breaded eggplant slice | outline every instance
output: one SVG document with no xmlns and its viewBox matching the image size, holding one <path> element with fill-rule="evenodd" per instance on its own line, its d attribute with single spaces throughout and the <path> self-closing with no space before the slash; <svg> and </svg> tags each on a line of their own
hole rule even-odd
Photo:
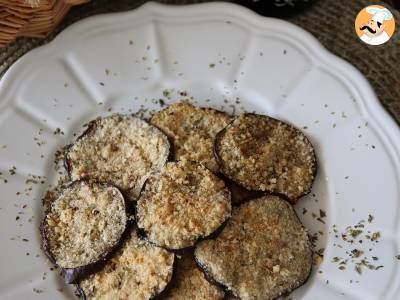
<svg viewBox="0 0 400 300">
<path fill-rule="evenodd" d="M 136 300 L 142 300 L 151 299 L 163 291 L 171 280 L 173 272 L 174 260 L 174 254 L 162 248 L 156 246 L 138 237 L 136 226 L 133 226 L 129 235 L 120 248 L 99 272 L 91 275 L 79 282 L 78 290 L 82 299 L 91 300 L 113 300 L 117 299 Z"/>
<path fill-rule="evenodd" d="M 166 294 L 162 299 L 169 300 L 180 300 L 184 299 L 199 300 L 220 300 L 224 299 L 224 291 L 217 286 L 212 284 L 205 278 L 203 273 L 198 268 L 194 260 L 193 253 L 187 252 L 180 257 L 182 258 L 177 257 L 174 278 Z"/>
<path fill-rule="evenodd" d="M 105 258 L 108 254 L 114 250 L 125 230 L 127 222 L 125 202 L 122 194 L 116 187 L 106 184 L 94 183 L 90 183 L 83 181 L 76 181 L 67 187 L 54 202 L 52 202 L 41 224 L 41 229 L 43 248 L 47 255 L 61 268 L 76 270 L 80 275 L 83 271 L 82 268 L 89 267 Z"/>
<path fill-rule="evenodd" d="M 300 197 L 310 192 L 316 172 L 316 159 L 313 146 L 304 134 L 291 125 L 267 116 L 252 114 L 242 114 L 217 135 L 214 146 L 215 154 L 223 174 L 249 190 L 255 190 L 280 194 L 287 198 L 293 203 Z"/>
<path fill-rule="evenodd" d="M 204 240 L 197 245 L 195 251 L 195 258 L 198 265 L 202 268 L 206 275 L 225 287 L 236 297 L 243 300 L 259 300 L 274 299 L 293 290 L 303 284 L 307 279 L 310 273 L 312 264 L 312 255 L 311 244 L 307 232 L 299 220 L 294 210 L 289 203 L 277 196 L 270 195 L 255 199 L 245 203 L 233 209 L 232 217 L 220 235 L 214 240 Z"/>
<path fill-rule="evenodd" d="M 213 155 L 213 142 L 216 134 L 230 123 L 231 117 L 225 113 L 211 108 L 202 108 L 196 107 L 187 102 L 178 102 L 171 105 L 167 108 L 157 113 L 151 118 L 150 123 L 159 128 L 168 135 L 173 143 L 174 151 L 174 160 L 180 160 L 185 159 L 202 163 L 208 168 L 214 172 L 220 171 Z"/>
<path fill-rule="evenodd" d="M 226 294 L 225 298 L 223 299 L 226 300 L 241 300 L 239 299 L 238 298 L 233 296 L 234 295 Z"/>
<path fill-rule="evenodd" d="M 141 189 L 145 181 L 151 172 L 158 171 L 168 159 L 170 147 L 168 139 L 160 130 L 150 125 L 145 121 L 133 116 L 125 115 L 111 115 L 111 116 L 99 118 L 91 122 L 87 130 L 69 149 L 66 155 L 66 167 L 73 181 L 83 178 L 93 179 L 100 182 L 110 182 L 119 188 L 132 200 L 137 200 Z"/>
<path fill-rule="evenodd" d="M 184 160 L 177 162 L 170 162 L 165 165 L 160 173 L 149 176 L 137 204 L 136 211 L 136 218 L 139 228 L 143 230 L 150 241 L 165 248 L 176 250 L 192 246 L 200 238 L 207 237 L 219 228 L 231 215 L 230 193 L 224 182 L 203 165 Z"/>
</svg>

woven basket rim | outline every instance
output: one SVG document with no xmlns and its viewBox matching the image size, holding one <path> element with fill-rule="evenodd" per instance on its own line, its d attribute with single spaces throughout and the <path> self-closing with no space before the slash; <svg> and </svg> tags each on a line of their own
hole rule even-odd
<svg viewBox="0 0 400 300">
<path fill-rule="evenodd" d="M 72 6 L 82 4 L 91 0 L 15 0 L 11 1 L 7 0 L 0 0 L 0 15 L 1 19 L 0 24 L 0 47 L 6 45 L 14 40 L 17 36 L 36 37 L 45 37 L 52 32 L 55 27 L 64 17 L 68 12 Z"/>
</svg>

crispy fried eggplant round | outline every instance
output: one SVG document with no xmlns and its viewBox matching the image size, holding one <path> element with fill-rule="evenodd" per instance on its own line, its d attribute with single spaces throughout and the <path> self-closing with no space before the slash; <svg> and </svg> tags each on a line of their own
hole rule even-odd
<svg viewBox="0 0 400 300">
<path fill-rule="evenodd" d="M 107 117 L 101 117 L 91 122 L 85 133 L 75 141 L 66 154 L 65 165 L 72 179 L 72 180 L 85 179 L 92 179 L 101 182 L 110 182 L 119 188 L 132 200 L 136 200 L 145 181 L 151 172 L 158 171 L 168 159 L 170 147 L 168 139 L 160 130 L 150 125 L 144 120 L 132 116 L 115 114 Z"/>
<path fill-rule="evenodd" d="M 316 159 L 312 144 L 302 132 L 288 124 L 267 116 L 252 114 L 242 114 L 217 135 L 214 145 L 214 151 L 222 173 L 240 185 L 250 190 L 255 190 L 279 194 L 287 198 L 294 204 L 302 196 L 310 192 L 316 172 Z"/>
<path fill-rule="evenodd" d="M 150 241 L 160 246 L 175 250 L 193 246 L 198 239 L 208 236 L 218 229 L 230 216 L 231 212 L 230 192 L 226 187 L 224 182 L 204 166 L 190 161 L 183 160 L 178 162 L 170 162 L 166 164 L 160 173 L 150 176 L 147 181 L 137 203 L 136 216 L 139 228 L 143 230 Z"/>
<path fill-rule="evenodd" d="M 215 240 L 203 240 L 196 246 L 195 253 L 196 262 L 211 279 L 223 286 L 235 296 L 243 300 L 261 300 L 274 299 L 293 290 L 303 284 L 307 279 L 310 273 L 312 265 L 312 255 L 311 244 L 307 233 L 290 204 L 277 196 L 270 195 L 255 199 L 245 203 L 238 207 L 234 208 L 231 218 L 222 232 Z"/>
</svg>

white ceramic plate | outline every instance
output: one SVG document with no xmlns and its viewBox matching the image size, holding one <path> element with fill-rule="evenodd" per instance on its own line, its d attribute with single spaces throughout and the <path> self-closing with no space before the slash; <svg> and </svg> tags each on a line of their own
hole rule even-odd
<svg viewBox="0 0 400 300">
<path fill-rule="evenodd" d="M 294 299 L 400 299 L 399 261 L 394 258 L 399 252 L 399 193 L 400 136 L 398 128 L 382 108 L 368 83 L 356 69 L 326 51 L 311 35 L 286 22 L 262 17 L 237 6 L 218 3 L 181 7 L 148 4 L 135 11 L 90 18 L 68 28 L 50 44 L 30 52 L 17 62 L 2 79 L 0 89 L 0 184 L 1 191 L 0 216 L 0 299 L 73 299 L 73 289 L 64 285 L 55 271 L 48 270 L 50 266 L 41 251 L 38 227 L 42 216 L 41 199 L 48 185 L 56 182 L 56 172 L 53 167 L 54 151 L 73 140 L 73 133 L 83 130 L 81 125 L 98 115 L 113 112 L 136 112 L 141 108 L 160 109 L 159 98 L 168 103 L 180 98 L 179 91 L 185 91 L 201 105 L 225 109 L 232 113 L 234 103 L 237 114 L 242 109 L 268 114 L 292 123 L 306 132 L 315 146 L 319 164 L 318 176 L 312 194 L 301 200 L 296 209 L 310 232 L 319 235 L 316 249 L 325 248 L 325 257 L 320 265 L 315 267 L 308 282 L 292 294 Z M 342 240 L 341 233 L 361 220 L 365 220 L 365 227 L 353 244 Z M 355 249 L 365 252 L 358 258 L 350 259 L 341 271 L 335 257 L 349 258 L 348 252 Z M 376 266 L 385 266 L 375 271 L 362 266 L 361 276 L 354 269 L 364 256 Z M 378 244 L 364 236 L 369 232 L 381 232 Z M 46 176 L 44 185 L 31 183 L 32 175 Z M 320 208 L 328 215 L 320 223 Z M 16 174 L 12 176 L 8 170 L 16 166 Z M 53 134 L 58 127 L 66 134 Z M 370 213 L 374 217 L 371 222 L 366 221 Z"/>
</svg>

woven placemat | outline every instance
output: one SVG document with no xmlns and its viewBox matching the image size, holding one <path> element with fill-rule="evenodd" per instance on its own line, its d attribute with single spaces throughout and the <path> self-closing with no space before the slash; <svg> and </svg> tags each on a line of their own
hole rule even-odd
<svg viewBox="0 0 400 300">
<path fill-rule="evenodd" d="M 400 125 L 400 13 L 394 9 L 385 4 L 392 12 L 397 21 L 395 34 L 389 42 L 380 46 L 369 46 L 361 42 L 354 32 L 354 21 L 357 14 L 363 7 L 373 4 L 380 4 L 379 1 L 359 0 L 319 0 L 311 8 L 289 20 L 310 32 L 328 49 L 338 56 L 343 58 L 359 69 L 370 82 L 383 105 Z M 135 8 L 147 1 L 143 0 L 112 0 L 93 0 L 87 4 L 72 9 L 65 19 L 47 39 L 43 40 L 28 38 L 19 38 L 7 47 L 0 50 L 0 75 L 4 73 L 11 64 L 26 52 L 53 39 L 56 35 L 68 25 L 88 16 L 109 12 L 123 11 Z M 210 2 L 205 0 L 163 0 L 158 2 L 177 4 L 184 4 L 204 2 Z"/>
</svg>

